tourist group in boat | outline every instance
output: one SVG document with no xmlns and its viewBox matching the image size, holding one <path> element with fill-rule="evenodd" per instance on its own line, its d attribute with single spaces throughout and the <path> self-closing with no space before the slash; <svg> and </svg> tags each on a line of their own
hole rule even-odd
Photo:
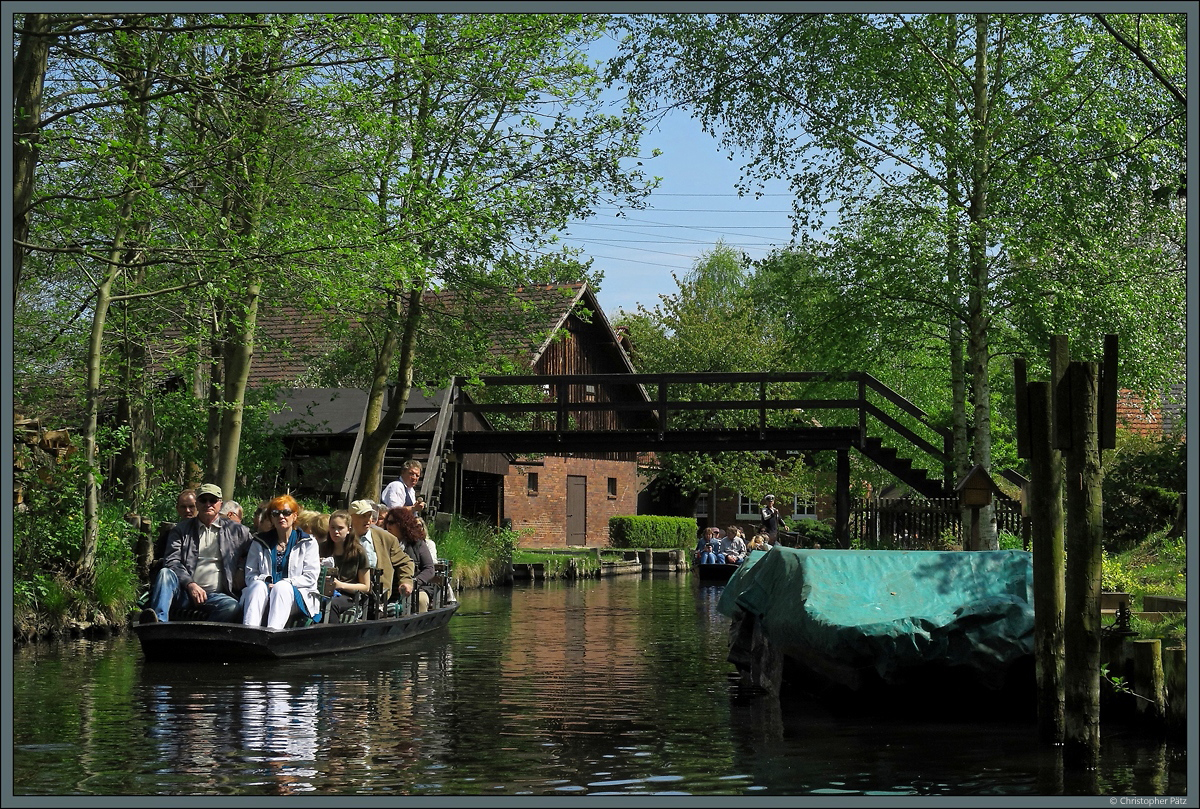
<svg viewBox="0 0 1200 809">
<path fill-rule="evenodd" d="M 761 503 L 760 522 L 757 533 L 747 542 L 743 528 L 733 523 L 726 529 L 710 527 L 701 530 L 694 551 L 695 566 L 720 565 L 739 565 L 755 550 L 768 551 L 776 541 L 781 523 L 780 512 L 774 506 L 775 496 L 767 494 Z"/>
<path fill-rule="evenodd" d="M 223 500 L 221 488 L 211 482 L 181 492 L 176 503 L 179 519 L 156 548 L 149 598 L 138 619 L 141 624 L 179 620 L 228 622 L 279 629 L 319 622 L 336 623 L 429 610 L 438 566 L 437 550 L 421 515 L 426 505 L 414 489 L 423 468 L 418 460 L 404 463 L 400 477 L 384 489 L 379 502 L 362 499 L 331 513 L 303 510 L 291 494 L 279 495 L 260 505 L 247 526 L 239 503 Z M 454 602 L 452 591 L 444 600 Z"/>
</svg>

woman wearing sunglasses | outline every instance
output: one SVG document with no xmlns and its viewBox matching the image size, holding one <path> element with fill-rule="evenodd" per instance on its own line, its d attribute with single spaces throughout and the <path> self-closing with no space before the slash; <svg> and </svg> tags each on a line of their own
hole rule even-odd
<svg viewBox="0 0 1200 809">
<path fill-rule="evenodd" d="M 320 564 L 316 539 L 295 525 L 301 508 L 291 495 L 282 495 L 268 502 L 268 512 L 274 529 L 260 533 L 253 538 L 246 564 L 246 587 L 243 593 L 244 624 L 258 626 L 265 624 L 268 628 L 283 629 L 293 617 L 318 615 L 319 599 L 316 587 L 320 570 Z"/>
</svg>

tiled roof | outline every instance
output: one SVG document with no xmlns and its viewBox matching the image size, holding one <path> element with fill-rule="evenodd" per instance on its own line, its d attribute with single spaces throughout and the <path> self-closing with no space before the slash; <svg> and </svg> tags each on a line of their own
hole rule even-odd
<svg viewBox="0 0 1200 809">
<path fill-rule="evenodd" d="M 485 314 L 495 325 L 491 333 L 492 351 L 509 358 L 517 367 L 531 368 L 553 335 L 581 299 L 599 317 L 605 317 L 586 283 L 574 283 L 487 290 L 427 292 L 422 299 L 426 315 L 433 328 L 453 329 L 458 322 Z M 345 344 L 345 339 L 330 337 L 325 327 L 326 314 L 310 312 L 292 305 L 261 301 L 257 317 L 258 326 L 249 385 L 255 387 L 270 383 L 293 383 L 302 378 L 316 359 Z M 179 334 L 176 330 L 164 334 L 164 340 L 153 348 L 149 366 L 159 373 L 170 375 L 171 358 L 184 352 L 172 338 Z"/>
<path fill-rule="evenodd" d="M 468 292 L 449 290 L 438 293 L 426 293 L 423 302 L 427 313 L 436 318 L 439 313 L 461 316 L 483 312 L 497 324 L 492 332 L 493 350 L 507 357 L 520 367 L 532 367 L 552 337 L 587 291 L 591 295 L 585 282 L 566 284 L 542 285 Z"/>
</svg>

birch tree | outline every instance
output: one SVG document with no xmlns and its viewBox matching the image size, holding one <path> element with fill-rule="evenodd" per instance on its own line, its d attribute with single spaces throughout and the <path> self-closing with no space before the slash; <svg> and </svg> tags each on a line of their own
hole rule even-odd
<svg viewBox="0 0 1200 809">
<path fill-rule="evenodd" d="M 891 211 L 896 222 L 923 221 L 942 228 L 941 256 L 929 252 L 925 270 L 912 276 L 907 299 L 925 299 L 942 314 L 951 353 L 962 335 L 966 394 L 955 398 L 956 466 L 992 465 L 992 358 L 1028 347 L 1033 326 L 1075 333 L 1085 323 L 1128 322 L 1129 309 L 1113 294 L 1122 284 L 1097 283 L 1096 265 L 1141 287 L 1151 275 L 1174 278 L 1162 317 L 1178 335 L 1179 265 L 1144 248 L 1136 262 L 1123 260 L 1102 220 L 1126 222 L 1149 242 L 1178 228 L 1180 219 L 1146 206 L 1155 188 L 1176 183 L 1183 160 L 1184 108 L 1135 57 L 1092 18 L 1072 15 L 977 15 L 674 15 L 630 17 L 621 70 L 639 96 L 690 109 L 732 154 L 747 154 L 741 189 L 748 191 L 764 178 L 787 177 L 795 194 L 796 231 L 835 244 Z M 1182 87 L 1183 41 L 1176 24 L 1159 19 L 1142 27 L 1171 83 Z M 1063 307 L 1047 305 L 1043 296 L 1021 297 L 1046 283 Z M 1089 264 L 1092 273 L 1070 270 L 1072 265 Z M 1160 359 L 1150 366 L 1168 375 Z"/>
</svg>

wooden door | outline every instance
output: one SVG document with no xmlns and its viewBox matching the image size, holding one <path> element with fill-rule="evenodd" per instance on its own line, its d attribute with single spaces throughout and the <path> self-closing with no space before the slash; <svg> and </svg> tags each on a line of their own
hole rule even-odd
<svg viewBox="0 0 1200 809">
<path fill-rule="evenodd" d="M 567 545 L 586 545 L 587 523 L 586 515 L 587 489 L 587 477 L 580 475 L 567 475 L 566 511 L 566 539 Z"/>
</svg>

